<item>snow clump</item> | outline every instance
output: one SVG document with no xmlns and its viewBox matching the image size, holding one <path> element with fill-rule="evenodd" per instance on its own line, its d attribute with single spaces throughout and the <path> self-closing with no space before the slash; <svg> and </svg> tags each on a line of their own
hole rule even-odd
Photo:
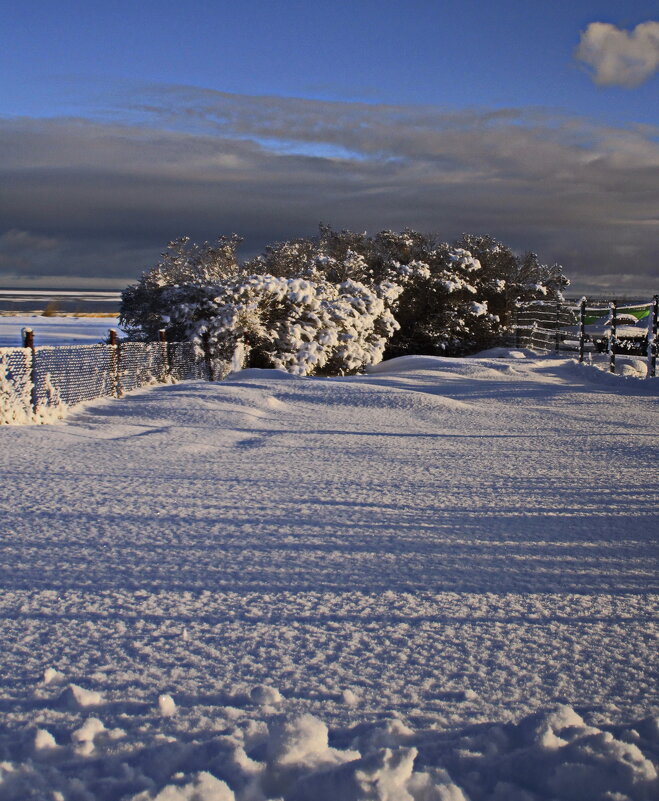
<svg viewBox="0 0 659 801">
<path fill-rule="evenodd" d="M 74 684 L 69 684 L 61 694 L 59 698 L 61 704 L 72 710 L 88 708 L 86 707 L 98 706 L 104 703 L 104 699 L 102 695 L 95 691 L 86 689 Z"/>
</svg>

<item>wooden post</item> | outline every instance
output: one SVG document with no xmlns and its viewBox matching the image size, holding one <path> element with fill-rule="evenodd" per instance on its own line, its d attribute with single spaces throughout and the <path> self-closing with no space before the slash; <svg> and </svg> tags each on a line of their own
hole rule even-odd
<svg viewBox="0 0 659 801">
<path fill-rule="evenodd" d="M 586 307 L 587 300 L 585 296 L 581 298 L 580 307 L 579 334 L 579 362 L 583 363 L 584 359 L 585 341 L 585 329 Z"/>
<path fill-rule="evenodd" d="M 610 301 L 610 333 L 608 339 L 609 363 L 609 372 L 615 373 L 615 349 L 617 342 L 617 301 Z"/>
<path fill-rule="evenodd" d="M 204 355 L 204 359 L 206 364 L 208 376 L 208 380 L 212 381 L 213 379 L 212 360 L 210 348 L 210 335 L 207 331 L 202 334 L 202 339 Z"/>
<path fill-rule="evenodd" d="M 560 351 L 560 312 L 561 308 L 560 305 L 560 301 L 556 300 L 555 326 L 555 351 L 558 355 Z"/>
<path fill-rule="evenodd" d="M 109 329 L 109 345 L 113 348 L 111 358 L 112 382 L 113 386 L 112 387 L 113 394 L 118 398 L 122 397 L 122 391 L 120 381 L 119 348 L 117 340 L 117 333 L 115 329 Z"/>
<path fill-rule="evenodd" d="M 34 331 L 30 328 L 24 328 L 22 332 L 23 334 L 23 347 L 31 351 L 30 377 L 31 387 L 31 403 L 32 411 L 36 414 L 38 405 L 37 380 L 36 352 L 34 340 Z"/>
<path fill-rule="evenodd" d="M 648 363 L 648 377 L 656 377 L 657 340 L 659 307 L 659 295 L 655 295 L 653 298 L 650 324 L 648 326 L 648 343 L 647 347 Z"/>
</svg>

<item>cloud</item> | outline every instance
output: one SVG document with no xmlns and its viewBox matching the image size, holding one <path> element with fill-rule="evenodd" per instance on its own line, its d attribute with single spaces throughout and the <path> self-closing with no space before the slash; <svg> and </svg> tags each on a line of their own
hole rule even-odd
<svg viewBox="0 0 659 801">
<path fill-rule="evenodd" d="M 638 25 L 630 32 L 618 28 L 608 23 L 592 22 L 581 35 L 580 43 L 575 52 L 575 57 L 593 68 L 593 78 L 596 84 L 607 86 L 622 86 L 631 88 L 639 85 L 651 77 L 659 67 L 659 21 L 648 21 Z"/>
<path fill-rule="evenodd" d="M 659 151 L 654 128 L 612 128 L 536 110 L 478 110 L 454 112 L 435 109 L 250 97 L 171 87 L 157 89 L 147 100 L 131 105 L 132 124 L 76 119 L 0 119 L 0 232 L 15 232 L 0 241 L 0 275 L 89 276 L 115 277 L 118 285 L 155 263 L 166 242 L 185 233 L 199 241 L 235 231 L 245 238 L 242 255 L 251 256 L 270 242 L 316 233 L 318 222 L 360 230 L 412 227 L 451 240 L 466 231 L 492 234 L 519 250 L 532 249 L 545 261 L 560 261 L 581 287 L 603 275 L 627 275 L 627 284 L 652 289 L 659 202 Z M 37 243 L 54 240 L 47 249 Z"/>
</svg>

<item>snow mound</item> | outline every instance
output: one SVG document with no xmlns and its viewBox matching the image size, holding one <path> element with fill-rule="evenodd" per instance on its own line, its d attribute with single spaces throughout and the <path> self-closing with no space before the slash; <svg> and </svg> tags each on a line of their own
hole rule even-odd
<svg viewBox="0 0 659 801">
<path fill-rule="evenodd" d="M 201 771 L 191 781 L 183 785 L 177 785 L 171 784 L 164 788 L 155 796 L 154 801 L 235 801 L 235 795 L 225 783 L 206 771 Z M 147 801 L 153 797 L 148 794 L 140 794 L 134 798 L 134 801 Z"/>
<path fill-rule="evenodd" d="M 158 699 L 158 706 L 160 714 L 164 717 L 170 717 L 176 714 L 176 703 L 170 694 L 161 694 Z"/>
<path fill-rule="evenodd" d="M 58 683 L 63 681 L 65 677 L 63 673 L 52 667 L 49 667 L 44 670 L 43 677 L 43 683 L 47 685 L 53 683 Z"/>
<path fill-rule="evenodd" d="M 460 360 L 453 358 L 434 356 L 426 356 L 415 355 L 411 356 L 403 356 L 394 358 L 372 365 L 366 367 L 365 372 L 369 374 L 394 374 L 407 371 L 415 371 L 431 369 L 445 369 L 450 366 L 457 364 Z"/>
<path fill-rule="evenodd" d="M 263 705 L 269 705 L 281 703 L 282 699 L 281 694 L 277 688 L 266 685 L 257 685 L 250 692 L 250 698 L 255 703 Z"/>
<path fill-rule="evenodd" d="M 530 350 L 525 348 L 518 348 L 494 347 L 479 352 L 468 358 L 498 358 L 517 359 L 538 358 L 537 354 Z"/>
<path fill-rule="evenodd" d="M 652 801 L 659 790 L 656 763 L 659 746 L 659 727 L 654 717 L 626 725 L 589 725 L 572 707 L 565 705 L 531 714 L 517 723 L 488 723 L 455 730 L 413 730 L 400 719 L 354 725 L 352 729 L 332 732 L 323 721 L 308 713 L 299 716 L 275 715 L 265 720 L 245 720 L 218 734 L 210 719 L 191 739 L 188 733 L 155 734 L 142 724 L 127 727 L 131 733 L 121 740 L 97 718 L 89 718 L 62 740 L 71 744 L 57 747 L 54 737 L 42 728 L 28 741 L 15 760 L 0 763 L 0 798 L 5 801 L 33 798 L 129 799 L 138 801 L 398 801 Z M 338 736 L 344 747 L 332 747 L 331 742 Z"/>
<path fill-rule="evenodd" d="M 35 733 L 33 745 L 35 752 L 44 751 L 56 748 L 57 744 L 53 735 L 46 729 L 38 729 Z"/>
<path fill-rule="evenodd" d="M 299 380 L 303 378 L 302 376 L 288 372 L 282 369 L 268 368 L 248 368 L 241 370 L 232 372 L 227 375 L 223 383 L 241 382 L 252 380 Z"/>
</svg>

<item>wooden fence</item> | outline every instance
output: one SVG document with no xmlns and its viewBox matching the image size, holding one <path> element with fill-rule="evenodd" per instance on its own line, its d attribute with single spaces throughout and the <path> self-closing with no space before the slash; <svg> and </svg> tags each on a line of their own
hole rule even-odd
<svg viewBox="0 0 659 801">
<path fill-rule="evenodd" d="M 568 352 L 578 356 L 580 363 L 597 353 L 607 359 L 609 372 L 615 372 L 617 355 L 633 355 L 647 358 L 647 377 L 656 377 L 658 315 L 659 311 L 659 296 L 655 295 L 649 303 L 634 304 L 620 303 L 614 300 L 603 303 L 589 303 L 586 297 L 576 302 L 564 301 L 535 301 L 517 305 L 514 326 L 515 345 L 543 352 Z"/>
</svg>

